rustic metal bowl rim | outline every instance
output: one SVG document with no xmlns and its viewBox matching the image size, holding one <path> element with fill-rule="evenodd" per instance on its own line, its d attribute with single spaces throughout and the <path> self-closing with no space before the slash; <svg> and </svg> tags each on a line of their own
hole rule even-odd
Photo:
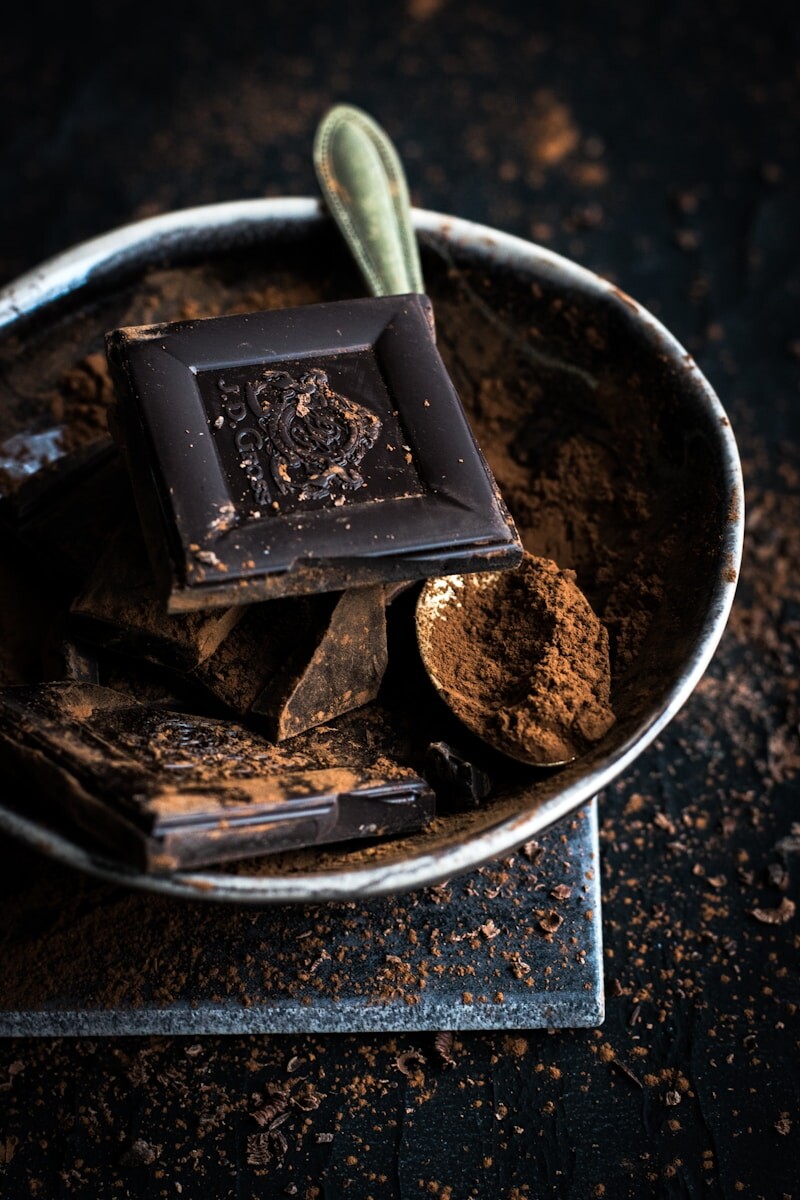
<svg viewBox="0 0 800 1200">
<path fill-rule="evenodd" d="M 653 741 L 684 704 L 708 666 L 727 622 L 735 588 L 720 572 L 714 584 L 707 612 L 681 675 L 660 707 L 647 713 L 635 731 L 615 753 L 530 812 L 502 820 L 458 845 L 418 853 L 404 861 L 363 865 L 340 870 L 254 878 L 214 872 L 182 872 L 170 877 L 149 876 L 89 851 L 19 813 L 0 805 L 0 828 L 59 860 L 102 878 L 193 899 L 205 898 L 245 903 L 316 902 L 401 892 L 440 882 L 503 855 L 583 805 L 609 785 Z M 327 218 L 318 199 L 286 197 L 220 203 L 185 209 L 127 224 L 51 258 L 0 290 L 0 336 L 9 332 L 20 318 L 126 265 L 215 234 L 225 236 L 232 247 L 272 224 L 323 222 Z M 623 305 L 635 313 L 645 335 L 658 342 L 659 349 L 705 401 L 716 428 L 726 494 L 730 496 L 732 516 L 721 532 L 723 559 L 738 576 L 742 548 L 744 513 L 741 467 L 734 435 L 719 399 L 689 355 L 657 319 L 610 282 L 554 252 L 517 237 L 465 219 L 418 208 L 411 213 L 417 233 L 444 236 L 449 242 L 491 255 L 493 263 L 550 275 L 576 288 Z"/>
</svg>

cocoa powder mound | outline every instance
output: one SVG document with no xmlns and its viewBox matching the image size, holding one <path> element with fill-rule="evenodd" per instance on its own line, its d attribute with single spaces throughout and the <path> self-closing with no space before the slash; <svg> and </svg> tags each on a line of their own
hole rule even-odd
<svg viewBox="0 0 800 1200">
<path fill-rule="evenodd" d="M 563 763 L 574 758 L 603 737 L 616 720 L 610 706 L 611 676 L 607 633 L 576 584 L 574 571 L 562 571 L 553 561 L 526 555 L 520 567 L 511 571 L 438 580 L 425 592 L 421 612 L 421 629 L 426 659 L 456 713 L 479 736 L 513 756 L 543 764 Z M 446 620 L 439 617 L 438 599 L 446 600 Z M 427 608 L 424 600 L 430 597 L 434 602 Z"/>
</svg>

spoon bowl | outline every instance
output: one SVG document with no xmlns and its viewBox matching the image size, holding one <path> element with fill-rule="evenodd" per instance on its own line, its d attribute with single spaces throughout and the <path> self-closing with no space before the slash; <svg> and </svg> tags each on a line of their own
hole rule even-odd
<svg viewBox="0 0 800 1200">
<path fill-rule="evenodd" d="M 505 573 L 481 573 L 428 580 L 419 595 L 415 617 L 417 640 L 423 664 L 438 694 L 469 730 L 497 751 L 517 761 L 543 769 L 567 765 L 608 732 L 614 720 L 609 704 L 610 666 L 607 635 L 576 583 L 572 572 L 559 570 L 555 563 L 526 554 L 520 568 Z"/>
</svg>

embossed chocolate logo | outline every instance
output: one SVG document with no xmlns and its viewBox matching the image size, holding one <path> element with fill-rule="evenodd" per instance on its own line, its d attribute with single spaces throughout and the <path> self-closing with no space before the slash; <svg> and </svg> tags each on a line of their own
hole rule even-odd
<svg viewBox="0 0 800 1200">
<path fill-rule="evenodd" d="M 326 371 L 312 367 L 295 376 L 284 370 L 264 370 L 259 377 L 243 384 L 227 384 L 224 378 L 216 380 L 222 411 L 215 424 L 220 429 L 226 422 L 233 431 L 241 469 L 245 472 L 250 490 L 258 506 L 276 503 L 272 496 L 293 496 L 297 501 L 331 499 L 334 504 L 344 504 L 346 493 L 355 491 L 365 483 L 359 468 L 364 455 L 374 446 L 382 427 L 380 418 L 363 406 L 332 390 Z"/>
</svg>

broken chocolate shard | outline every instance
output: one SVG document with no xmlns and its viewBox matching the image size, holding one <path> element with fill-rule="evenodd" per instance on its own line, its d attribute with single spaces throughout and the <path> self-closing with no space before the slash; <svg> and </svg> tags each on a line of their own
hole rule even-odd
<svg viewBox="0 0 800 1200">
<path fill-rule="evenodd" d="M 511 567 L 521 559 L 517 533 L 474 438 L 431 334 L 429 300 L 419 295 L 342 301 L 257 313 L 118 330 L 108 336 L 108 352 L 119 398 L 110 424 L 126 458 L 153 566 L 174 612 L 454 573 Z"/>
<path fill-rule="evenodd" d="M 351 752 L 350 739 L 329 728 L 324 753 L 316 757 L 310 744 L 283 750 L 241 726 L 137 702 L 117 692 L 93 684 L 59 683 L 0 690 L 0 765 L 16 782 L 38 796 L 52 819 L 67 820 L 98 843 L 144 871 L 164 872 L 331 842 L 412 832 L 434 817 L 433 796 L 423 779 L 381 755 L 365 767 L 362 756 Z"/>
<path fill-rule="evenodd" d="M 131 511 L 118 527 L 103 551 L 83 589 L 73 602 L 70 614 L 70 627 L 75 636 L 95 646 L 114 650 L 182 671 L 191 671 L 214 653 L 247 610 L 239 607 L 170 615 L 166 612 L 154 579 L 135 514 Z"/>
<path fill-rule="evenodd" d="M 446 742 L 437 742 L 429 745 L 426 752 L 423 770 L 425 777 L 433 788 L 442 811 L 460 811 L 479 808 L 492 792 L 492 778 L 483 770 L 460 756 Z"/>
<path fill-rule="evenodd" d="M 383 586 L 350 589 L 336 597 L 328 618 L 317 634 L 316 645 L 309 659 L 301 664 L 301 669 L 284 675 L 281 687 L 266 685 L 253 705 L 253 711 L 269 720 L 271 731 L 276 740 L 283 740 L 369 702 L 377 696 L 388 662 L 385 598 Z"/>
<path fill-rule="evenodd" d="M 239 715 L 260 714 L 259 725 L 272 740 L 280 741 L 369 702 L 377 695 L 387 664 L 385 600 L 382 586 L 264 602 L 256 605 L 171 614 L 164 611 L 134 515 L 122 525 L 104 551 L 82 593 L 73 602 L 70 617 L 71 636 L 92 646 L 131 658 L 141 658 L 180 674 L 179 687 L 197 686 Z"/>
<path fill-rule="evenodd" d="M 381 586 L 271 601 L 251 606 L 217 651 L 189 676 L 240 715 L 257 714 L 259 727 L 274 741 L 282 741 L 365 704 L 376 697 L 387 666 L 388 658 L 384 593 Z"/>
</svg>

